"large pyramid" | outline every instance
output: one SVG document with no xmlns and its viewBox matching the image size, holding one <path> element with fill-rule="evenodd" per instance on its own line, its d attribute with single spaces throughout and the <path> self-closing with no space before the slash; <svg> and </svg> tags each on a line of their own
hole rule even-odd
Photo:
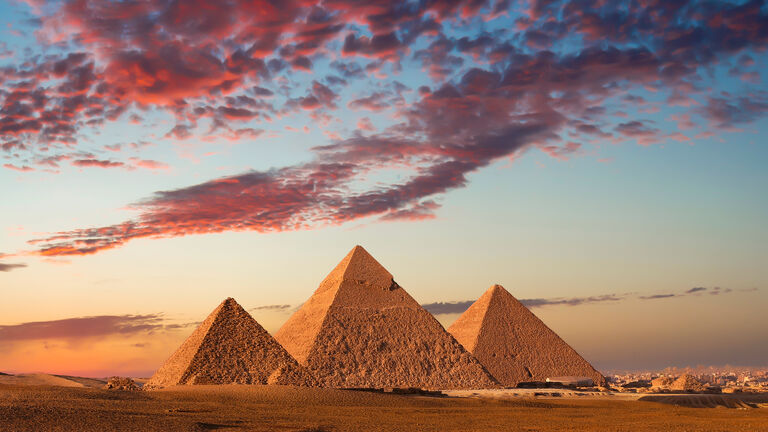
<svg viewBox="0 0 768 432">
<path fill-rule="evenodd" d="M 303 365 L 309 369 L 322 386 L 350 388 L 411 387 L 436 388 L 481 388 L 498 386 L 479 362 L 454 339 L 431 314 L 424 309 L 394 281 L 392 275 L 361 247 L 357 245 L 321 283 L 319 287 L 306 303 L 294 313 L 274 337 Z"/>
<path fill-rule="evenodd" d="M 529 310 L 500 285 L 494 285 L 466 310 L 448 330 L 459 342 L 475 356 L 502 385 L 514 386 L 521 382 L 532 381 L 543 381 L 547 378 L 569 376 L 591 377 L 596 384 L 605 385 L 605 378 L 582 357 Z"/>
<path fill-rule="evenodd" d="M 219 305 L 186 340 L 152 377 L 144 387 L 150 389 L 175 385 L 196 384 L 274 384 L 308 386 L 317 384 L 313 377 L 289 355 L 287 351 L 232 298 L 228 298 Z"/>
</svg>

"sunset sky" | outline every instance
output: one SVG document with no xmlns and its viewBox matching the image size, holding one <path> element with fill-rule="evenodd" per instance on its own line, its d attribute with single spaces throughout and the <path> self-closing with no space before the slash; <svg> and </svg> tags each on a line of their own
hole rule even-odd
<svg viewBox="0 0 768 432">
<path fill-rule="evenodd" d="M 768 366 L 768 41 L 768 6 L 765 1 L 629 1 L 577 0 L 325 1 L 71 0 L 0 1 L 0 372 L 50 372 L 90 376 L 151 374 L 207 314 L 231 295 L 273 334 L 353 246 L 361 244 L 389 270 L 403 287 L 447 326 L 493 283 L 502 284 L 601 371 L 704 365 Z"/>
</svg>

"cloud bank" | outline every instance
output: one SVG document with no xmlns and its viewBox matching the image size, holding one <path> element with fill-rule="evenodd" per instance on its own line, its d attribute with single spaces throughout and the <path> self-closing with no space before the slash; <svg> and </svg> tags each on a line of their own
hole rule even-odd
<svg viewBox="0 0 768 432">
<path fill-rule="evenodd" d="M 420 220 L 435 217 L 440 196 L 467 185 L 469 175 L 502 159 L 513 159 L 534 147 L 559 160 L 580 153 L 583 143 L 598 139 L 611 143 L 634 142 L 643 145 L 691 139 L 682 132 L 668 133 L 641 113 L 653 107 L 639 92 L 662 94 L 668 105 L 688 109 L 678 117 L 681 131 L 700 123 L 712 130 L 736 130 L 768 113 L 768 93 L 755 85 L 755 60 L 768 46 L 768 12 L 763 1 L 730 2 L 686 1 L 675 2 L 531 1 L 529 9 L 503 0 L 328 2 L 224 0 L 211 9 L 206 1 L 31 1 L 37 37 L 47 54 L 34 53 L 0 71 L 0 147 L 10 161 L 4 166 L 23 175 L 38 169 L 59 170 L 63 161 L 80 169 L 166 169 L 165 162 L 123 157 L 120 146 L 105 148 L 100 155 L 82 148 L 85 135 L 117 120 L 141 124 L 148 112 L 164 112 L 176 122 L 161 139 L 183 141 L 195 136 L 220 141 L 255 139 L 263 133 L 264 123 L 307 113 L 318 127 L 327 128 L 345 110 L 380 116 L 381 124 L 360 120 L 362 127 L 344 135 L 325 128 L 329 140 L 316 143 L 307 162 L 267 170 L 239 173 L 172 190 L 159 191 L 131 206 L 139 215 L 117 224 L 58 232 L 32 241 L 35 253 L 44 256 L 86 255 L 117 247 L 137 238 L 159 238 L 230 231 L 278 232 L 334 225 L 371 217 L 386 220 Z M 740 94 L 710 91 L 706 81 L 714 69 L 728 67 L 748 88 Z M 429 82 L 408 86 L 394 77 L 413 63 L 427 72 Z M 353 83 L 369 83 L 378 78 L 376 91 L 352 95 Z M 381 172 L 406 173 L 388 182 L 366 182 Z M 632 117 L 615 107 L 617 103 L 642 109 Z"/>
<path fill-rule="evenodd" d="M 61 339 L 73 340 L 97 337 L 131 336 L 138 334 L 150 334 L 161 331 L 173 330 L 187 327 L 192 324 L 168 324 L 161 314 L 148 314 L 144 315 L 108 315 L 71 318 L 49 321 L 30 322 L 13 325 L 0 325 L 0 343 L 7 342 L 14 342 L 30 340 Z"/>
<path fill-rule="evenodd" d="M 597 296 L 564 298 L 546 298 L 524 299 L 518 300 L 529 309 L 547 306 L 578 306 L 587 304 L 604 303 L 615 303 L 628 300 L 656 300 L 683 297 L 705 293 L 709 295 L 717 295 L 730 293 L 735 291 L 733 289 L 716 287 L 709 288 L 703 287 L 695 287 L 679 293 L 670 293 L 650 295 L 624 294 L 609 294 Z M 468 300 L 464 301 L 426 303 L 421 306 L 434 315 L 455 314 L 460 314 L 467 310 L 476 300 Z M 742 292 L 749 292 L 756 291 L 756 288 L 738 290 Z"/>
</svg>

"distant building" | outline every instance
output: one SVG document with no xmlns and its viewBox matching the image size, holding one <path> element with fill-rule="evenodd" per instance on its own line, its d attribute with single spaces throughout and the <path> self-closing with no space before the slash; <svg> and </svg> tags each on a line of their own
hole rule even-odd
<svg viewBox="0 0 768 432">
<path fill-rule="evenodd" d="M 586 387 L 590 387 L 595 385 L 593 379 L 589 377 L 565 376 L 560 377 L 556 377 L 546 378 L 546 382 L 560 384 L 565 386 Z"/>
</svg>

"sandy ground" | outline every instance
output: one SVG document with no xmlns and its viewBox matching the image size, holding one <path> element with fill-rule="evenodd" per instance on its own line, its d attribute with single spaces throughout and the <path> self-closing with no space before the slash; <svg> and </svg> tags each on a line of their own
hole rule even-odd
<svg viewBox="0 0 768 432">
<path fill-rule="evenodd" d="M 672 430 L 699 431 L 768 431 L 768 408 L 725 409 L 689 408 L 622 397 L 598 396 L 472 395 L 465 397 L 442 397 L 408 396 L 355 391 L 268 386 L 202 386 L 178 387 L 152 392 L 132 392 L 110 391 L 86 387 L 61 387 L 46 385 L 16 385 L 0 384 L 0 431 L 202 431 L 211 430 L 252 431 L 301 431 L 305 432 L 344 431 L 550 431 L 574 430 L 647 431 Z"/>
<path fill-rule="evenodd" d="M 66 387 L 84 387 L 101 388 L 106 384 L 106 380 L 61 375 L 41 374 L 20 374 L 16 375 L 0 374 L 0 384 L 27 385 L 44 385 Z"/>
<path fill-rule="evenodd" d="M 486 398 L 501 399 L 514 399 L 525 398 L 548 399 L 579 399 L 636 401 L 647 394 L 611 392 L 602 392 L 586 390 L 578 390 L 551 388 L 518 388 L 514 389 L 493 389 L 471 390 L 447 390 L 442 393 L 452 397 Z"/>
</svg>

